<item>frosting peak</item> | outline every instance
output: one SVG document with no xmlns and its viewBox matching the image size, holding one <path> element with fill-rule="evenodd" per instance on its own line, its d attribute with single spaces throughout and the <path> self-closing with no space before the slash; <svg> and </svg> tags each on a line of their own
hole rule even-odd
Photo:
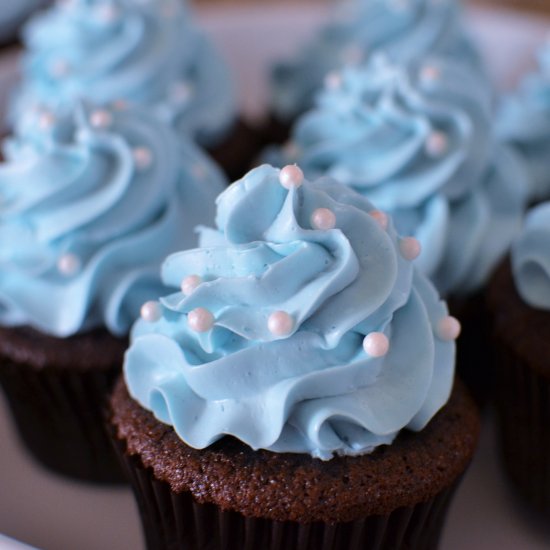
<svg viewBox="0 0 550 550">
<path fill-rule="evenodd" d="M 134 108 L 119 110 L 83 106 L 59 119 L 47 111 L 31 113 L 22 123 L 20 135 L 7 143 L 5 150 L 8 161 L 0 166 L 0 323 L 8 325 L 31 325 L 46 333 L 62 337 L 102 325 L 118 336 L 127 333 L 143 302 L 160 294 L 163 289 L 158 272 L 161 260 L 169 253 L 195 243 L 194 226 L 212 220 L 214 198 L 223 188 L 224 181 L 216 167 L 190 142 L 179 140 L 168 126 L 149 114 Z"/>
<path fill-rule="evenodd" d="M 354 455 L 369 452 L 380 444 L 389 444 L 403 427 L 419 431 L 446 401 L 452 384 L 454 361 L 454 343 L 437 329 L 448 312 L 429 283 L 402 254 L 401 242 L 390 223 L 384 230 L 369 202 L 331 179 L 288 185 L 288 175 L 267 165 L 254 170 L 218 197 L 217 229 L 202 229 L 200 248 L 174 254 L 163 263 L 162 274 L 165 285 L 182 290 L 162 298 L 158 319 L 136 323 L 125 364 L 126 381 L 132 396 L 164 422 L 173 425 L 180 437 L 192 447 L 203 448 L 225 435 L 234 435 L 255 449 L 263 448 L 278 452 L 298 452 L 329 460 L 334 454 Z M 332 213 L 331 223 L 319 229 L 317 213 Z"/>
</svg>

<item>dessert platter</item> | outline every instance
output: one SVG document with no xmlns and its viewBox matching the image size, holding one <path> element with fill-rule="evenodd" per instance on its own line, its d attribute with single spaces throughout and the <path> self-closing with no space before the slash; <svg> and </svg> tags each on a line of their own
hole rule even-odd
<svg viewBox="0 0 550 550">
<path fill-rule="evenodd" d="M 537 363 L 544 345 L 535 329 L 524 335 L 509 318 L 548 327 L 546 291 L 545 237 L 550 238 L 550 210 L 543 204 L 523 218 L 529 206 L 550 199 L 550 62 L 550 17 L 471 3 L 454 20 L 454 0 L 372 0 L 377 29 L 363 45 L 362 0 L 350 2 L 351 17 L 331 24 L 333 6 L 308 3 L 183 6 L 176 0 L 71 0 L 55 4 L 26 24 L 22 44 L 10 42 L 0 50 L 0 119 L 6 136 L 0 168 L 0 386 L 0 549 L 220 549 L 315 550 L 406 548 L 537 550 L 550 547 L 550 489 L 537 482 L 549 472 L 544 457 L 550 442 L 539 397 L 547 393 L 544 361 Z M 417 6 L 428 21 L 419 33 L 397 40 Z M 489 367 L 503 364 L 504 382 Z"/>
</svg>

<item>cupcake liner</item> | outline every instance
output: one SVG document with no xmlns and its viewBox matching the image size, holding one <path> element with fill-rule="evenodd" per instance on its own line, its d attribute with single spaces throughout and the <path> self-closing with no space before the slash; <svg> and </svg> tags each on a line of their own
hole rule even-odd
<svg viewBox="0 0 550 550">
<path fill-rule="evenodd" d="M 21 438 L 28 449 L 37 460 L 49 470 L 80 480 L 102 483 L 123 483 L 125 479 L 104 426 L 104 408 L 107 395 L 120 371 L 119 367 L 96 371 L 77 371 L 49 368 L 41 370 L 25 364 L 4 361 L 0 367 L 0 383 L 3 387 Z"/>
<path fill-rule="evenodd" d="M 385 516 L 373 516 L 353 522 L 329 524 L 320 522 L 304 524 L 249 517 L 233 511 L 226 511 L 213 504 L 197 502 L 190 493 L 175 494 L 168 483 L 156 480 L 152 470 L 143 466 L 139 458 L 127 455 L 124 442 L 114 439 L 117 450 L 126 470 L 136 498 L 141 517 L 147 548 L 151 550 L 259 550 L 394 550 L 409 548 L 420 550 L 437 548 L 447 509 L 458 482 L 429 500 L 412 507 L 400 508 Z"/>
<path fill-rule="evenodd" d="M 550 379 L 537 372 L 521 359 L 502 341 L 497 341 L 498 345 L 497 361 L 496 394 L 499 440 L 504 468 L 515 489 L 533 508 L 550 518 Z"/>
</svg>

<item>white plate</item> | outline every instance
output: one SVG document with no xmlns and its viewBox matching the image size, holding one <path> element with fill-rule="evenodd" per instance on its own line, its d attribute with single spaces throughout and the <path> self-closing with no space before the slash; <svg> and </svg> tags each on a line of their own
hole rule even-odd
<svg viewBox="0 0 550 550">
<path fill-rule="evenodd" d="M 138 516 L 130 490 L 126 488 L 104 489 L 78 484 L 50 475 L 31 462 L 17 441 L 3 399 L 0 395 L 0 532 L 45 550 L 138 550 L 143 547 Z M 480 449 L 452 505 L 441 545 L 441 550 L 541 550 L 550 548 L 550 532 L 541 530 L 530 516 L 517 507 L 502 478 L 496 456 L 491 422 L 486 422 Z M 201 20 L 234 67 L 240 86 L 243 110 L 251 117 L 260 115 L 266 107 L 267 89 L 265 78 L 269 61 L 289 53 L 313 31 L 327 14 L 318 7 L 257 7 L 209 9 L 201 14 Z M 533 48 L 547 36 L 549 21 L 539 17 L 520 16 L 512 12 L 479 9 L 470 14 L 472 32 L 479 37 L 490 67 L 501 88 L 509 87 L 532 61 Z M 3 71 L 0 66 L 0 89 L 4 80 L 13 81 L 13 64 Z M 0 538 L 0 550 L 21 550 L 8 540 Z"/>
</svg>

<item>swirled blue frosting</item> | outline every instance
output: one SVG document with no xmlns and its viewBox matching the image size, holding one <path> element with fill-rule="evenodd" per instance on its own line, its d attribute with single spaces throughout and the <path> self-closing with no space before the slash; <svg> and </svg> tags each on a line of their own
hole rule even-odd
<svg viewBox="0 0 550 550">
<path fill-rule="evenodd" d="M 525 204 L 527 176 L 524 164 L 512 150 L 497 143 L 492 134 L 491 92 L 467 66 L 457 62 L 435 58 L 406 66 L 393 64 L 382 56 L 377 56 L 364 66 L 347 68 L 333 78 L 318 98 L 317 106 L 298 120 L 289 145 L 266 156 L 271 162 L 281 165 L 298 162 L 308 177 L 331 176 L 348 185 L 391 214 L 399 233 L 413 235 L 424 245 L 418 267 L 431 278 L 443 295 L 471 293 L 480 287 L 508 248 L 520 227 Z"/>
<path fill-rule="evenodd" d="M 311 107 L 315 96 L 322 86 L 324 78 L 332 71 L 365 61 L 374 53 L 383 51 L 393 60 L 400 63 L 410 62 L 428 55 L 438 55 L 458 59 L 475 69 L 483 80 L 487 82 L 484 65 L 475 47 L 464 31 L 458 3 L 454 0 L 351 0 L 335 10 L 328 23 L 304 47 L 293 60 L 276 65 L 271 76 L 272 98 L 272 107 L 277 116 L 284 120 L 291 120 Z"/>
<path fill-rule="evenodd" d="M 534 200 L 550 199 L 550 41 L 538 53 L 539 71 L 529 75 L 525 78 L 517 92 L 504 98 L 497 119 L 497 130 L 501 138 L 514 146 L 525 156 L 531 176 L 530 198 Z"/>
<path fill-rule="evenodd" d="M 512 248 L 512 261 L 513 271 L 516 287 L 523 300 L 533 307 L 539 309 L 550 310 L 550 251 L 548 245 L 550 241 L 550 203 L 546 202 L 532 209 L 528 215 L 522 232 Z"/>
<path fill-rule="evenodd" d="M 265 165 L 254 170 L 218 197 L 217 229 L 203 229 L 200 248 L 173 254 L 162 266 L 163 281 L 170 287 L 179 287 L 182 279 L 198 274 L 203 281 L 190 295 L 177 292 L 162 299 L 162 315 L 157 322 L 138 321 L 133 330 L 131 346 L 126 356 L 124 371 L 130 394 L 161 421 L 173 426 L 185 444 L 202 449 L 228 433 L 255 449 L 302 453 L 329 460 L 334 454 L 359 455 L 391 442 L 402 428 L 420 431 L 448 399 L 453 379 L 455 343 L 441 340 L 433 333 L 448 311 L 429 282 L 400 253 L 399 240 L 391 223 L 386 232 L 369 213 L 374 209 L 368 201 L 330 178 L 289 190 L 279 184 L 279 170 Z M 385 357 L 369 357 L 362 347 L 364 336 L 374 331 L 384 332 L 391 344 Z M 199 307 L 208 309 L 216 320 L 212 330 L 200 334 L 189 329 L 188 313 Z M 292 332 L 279 337 L 268 330 L 268 317 L 276 310 L 286 311 L 294 320 Z M 335 230 L 313 230 L 309 218 L 317 208 L 329 208 L 336 216 Z"/>
<path fill-rule="evenodd" d="M 103 325 L 116 335 L 127 334 L 143 303 L 164 291 L 159 270 L 162 259 L 171 252 L 196 244 L 195 225 L 213 220 L 215 198 L 225 183 L 218 169 L 191 143 L 180 140 L 169 126 L 140 109 L 113 111 L 83 107 L 56 121 L 49 112 L 38 113 L 22 127 L 21 135 L 5 146 L 6 162 L 0 165 L 0 324 L 10 326 L 29 325 L 54 336 L 63 337 Z"/>
<path fill-rule="evenodd" d="M 20 26 L 29 15 L 35 10 L 46 5 L 46 0 L 0 0 L 0 44 L 6 41 L 13 39 L 16 35 Z"/>
<path fill-rule="evenodd" d="M 212 145 L 226 132 L 236 116 L 235 96 L 228 68 L 208 40 L 196 27 L 188 11 L 180 0 L 157 0 L 153 2 L 141 2 L 133 0 L 73 0 L 55 6 L 31 21 L 25 29 L 24 36 L 27 52 L 23 61 L 23 83 L 13 107 L 12 119 L 16 120 L 18 114 L 37 104 L 60 110 L 82 97 L 101 104 L 123 100 L 148 107 L 164 120 L 172 123 L 179 132 L 196 136 L 204 145 Z"/>
</svg>

